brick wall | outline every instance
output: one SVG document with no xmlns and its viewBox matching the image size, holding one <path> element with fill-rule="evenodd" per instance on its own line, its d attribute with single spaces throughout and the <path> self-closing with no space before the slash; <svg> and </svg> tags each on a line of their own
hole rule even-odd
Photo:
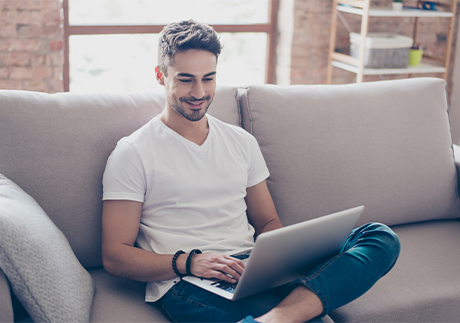
<svg viewBox="0 0 460 323">
<path fill-rule="evenodd" d="M 61 7 L 61 0 L 0 0 L 0 89 L 15 89 L 41 91 L 50 93 L 63 91 L 62 73 L 63 65 L 63 35 Z M 332 0 L 280 0 L 280 34 L 278 50 L 277 76 L 279 84 L 320 84 L 326 81 L 327 56 L 332 10 Z M 420 20 L 419 42 L 428 47 L 427 52 L 441 56 L 445 50 L 448 19 L 439 18 L 433 19 L 424 18 Z M 371 18 L 369 31 L 393 31 L 402 20 L 399 18 Z M 338 51 L 348 53 L 348 31 L 339 20 L 336 47 Z M 334 68 L 334 83 L 348 83 L 354 81 L 354 74 Z M 343 14 L 353 31 L 360 31 L 360 17 Z M 413 28 L 413 17 L 399 33 L 411 36 Z M 372 6 L 382 7 L 391 5 L 391 0 L 372 0 Z M 451 79 L 455 50 L 452 50 L 449 81 Z M 458 29 L 458 8 L 457 13 L 453 49 L 455 49 L 456 33 Z M 380 79 L 376 76 L 366 76 L 365 82 Z M 385 78 L 401 78 L 409 75 L 398 75 Z M 404 4 L 412 4 L 412 0 L 405 0 Z M 440 76 L 432 73 L 426 76 Z"/>
<path fill-rule="evenodd" d="M 332 11 L 332 0 L 294 0 L 294 27 L 291 52 L 291 84 L 319 84 L 326 83 L 327 56 L 329 41 Z M 426 53 L 437 55 L 444 55 L 448 28 L 448 18 L 421 18 L 418 36 L 418 42 L 427 47 Z M 403 20 L 403 18 L 383 18 L 371 17 L 369 25 L 369 32 L 393 32 Z M 349 52 L 349 32 L 343 23 L 338 19 L 336 50 L 345 53 Z M 334 69 L 333 83 L 347 83 L 355 81 L 355 74 L 335 68 Z M 341 13 L 354 32 L 360 32 L 360 26 L 361 20 L 360 16 Z M 456 25 L 454 29 L 454 40 L 450 66 L 449 80 L 451 81 L 458 26 L 459 7 L 457 11 Z M 400 32 L 400 34 L 412 37 L 415 18 L 411 18 Z M 372 0 L 372 7 L 391 7 L 391 0 Z M 364 81 L 378 80 L 379 76 L 365 76 Z M 409 77 L 405 75 L 384 76 L 387 79 Z M 415 1 L 405 0 L 403 5 L 415 5 Z M 441 76 L 441 74 L 428 74 L 424 76 Z M 445 0 L 448 4 L 451 1 Z"/>
<path fill-rule="evenodd" d="M 63 32 L 60 0 L 0 0 L 0 89 L 13 89 L 39 91 L 52 93 L 63 91 L 62 73 L 63 59 Z"/>
</svg>

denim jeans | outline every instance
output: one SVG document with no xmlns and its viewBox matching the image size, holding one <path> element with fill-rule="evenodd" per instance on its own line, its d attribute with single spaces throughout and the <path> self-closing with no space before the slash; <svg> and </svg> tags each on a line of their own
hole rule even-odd
<svg viewBox="0 0 460 323">
<path fill-rule="evenodd" d="M 400 249 L 399 239 L 393 231 L 385 225 L 377 223 L 368 223 L 352 231 L 340 253 L 311 270 L 307 276 L 296 280 L 289 284 L 235 301 L 231 301 L 195 286 L 182 280 L 174 286 L 158 301 L 169 317 L 176 322 L 236 322 L 249 315 L 256 317 L 261 316 L 273 308 L 294 289 L 300 285 L 307 287 L 318 296 L 322 303 L 324 309 L 321 317 L 334 310 L 356 299 L 368 290 L 393 267 L 399 255 Z"/>
</svg>

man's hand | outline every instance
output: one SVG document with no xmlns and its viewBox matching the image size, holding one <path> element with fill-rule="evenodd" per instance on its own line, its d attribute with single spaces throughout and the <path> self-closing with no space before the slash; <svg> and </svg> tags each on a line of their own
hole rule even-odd
<svg viewBox="0 0 460 323">
<path fill-rule="evenodd" d="M 216 278 L 231 283 L 236 283 L 240 278 L 245 266 L 241 260 L 216 252 L 208 252 L 201 254 L 195 254 L 192 259 L 191 266 L 191 271 L 194 276 L 206 278 Z"/>
</svg>

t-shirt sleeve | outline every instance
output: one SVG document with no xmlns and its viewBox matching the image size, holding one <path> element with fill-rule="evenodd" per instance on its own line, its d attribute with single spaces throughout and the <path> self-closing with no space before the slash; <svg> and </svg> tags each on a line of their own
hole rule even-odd
<svg viewBox="0 0 460 323">
<path fill-rule="evenodd" d="M 258 143 L 255 137 L 251 136 L 250 139 L 249 153 L 250 159 L 248 175 L 248 182 L 247 187 L 251 187 L 256 185 L 268 178 L 270 174 Z"/>
<path fill-rule="evenodd" d="M 103 200 L 127 200 L 140 202 L 144 202 L 144 198 L 146 189 L 145 174 L 143 165 L 140 157 L 136 149 L 130 144 L 126 142 L 120 141 L 115 149 L 111 154 L 108 159 L 103 178 Z"/>
</svg>

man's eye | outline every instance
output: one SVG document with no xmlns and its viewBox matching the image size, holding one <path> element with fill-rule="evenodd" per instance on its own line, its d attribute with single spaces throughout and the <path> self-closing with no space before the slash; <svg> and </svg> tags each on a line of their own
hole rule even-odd
<svg viewBox="0 0 460 323">
<path fill-rule="evenodd" d="M 204 78 L 203 81 L 208 82 L 212 81 L 215 79 L 213 78 Z"/>
<path fill-rule="evenodd" d="M 189 79 L 179 79 L 180 82 L 185 83 L 189 83 L 192 81 Z"/>
</svg>

